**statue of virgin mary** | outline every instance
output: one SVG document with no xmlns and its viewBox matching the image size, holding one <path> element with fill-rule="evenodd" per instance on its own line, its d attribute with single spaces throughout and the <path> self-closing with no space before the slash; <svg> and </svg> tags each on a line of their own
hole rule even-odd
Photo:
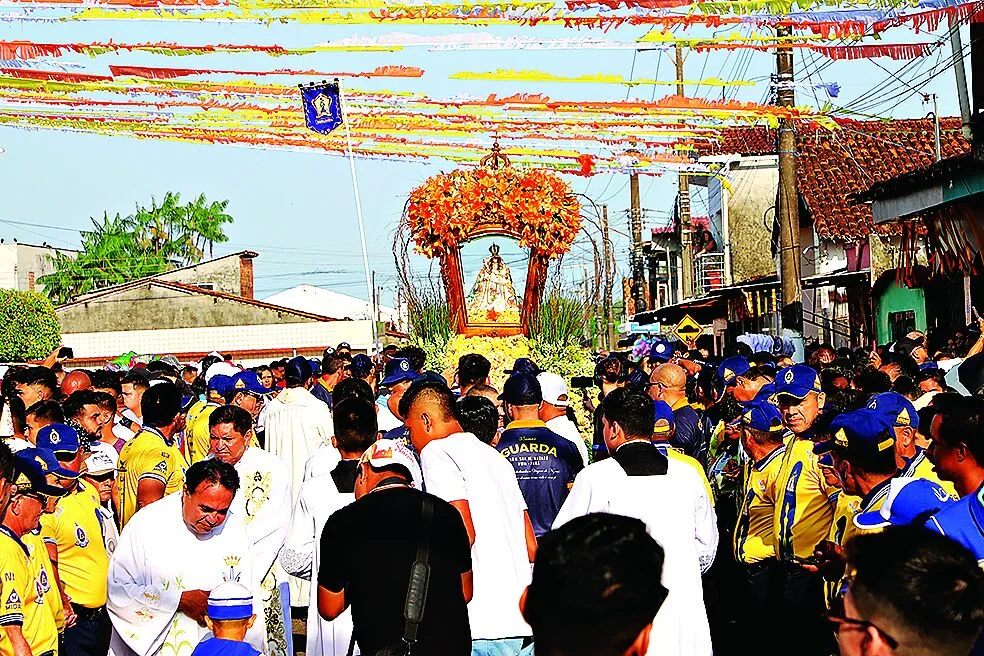
<svg viewBox="0 0 984 656">
<path fill-rule="evenodd" d="M 518 323 L 520 319 L 520 303 L 512 280 L 511 271 L 499 254 L 499 246 L 493 243 L 490 248 L 490 256 L 485 258 L 472 288 L 467 297 L 467 309 L 469 321 L 479 323 Z"/>
</svg>

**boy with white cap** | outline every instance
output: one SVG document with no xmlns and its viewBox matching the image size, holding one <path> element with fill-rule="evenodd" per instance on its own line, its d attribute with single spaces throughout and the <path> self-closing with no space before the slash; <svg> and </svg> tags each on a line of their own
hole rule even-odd
<svg viewBox="0 0 984 656">
<path fill-rule="evenodd" d="M 543 372 L 535 376 L 540 383 L 543 399 L 539 411 L 539 417 L 550 430 L 574 443 L 582 459 L 584 466 L 588 466 L 588 456 L 586 444 L 577 426 L 568 416 L 569 397 L 568 386 L 561 376 L 552 372 Z"/>
<path fill-rule="evenodd" d="M 207 603 L 207 610 L 205 621 L 207 628 L 213 633 L 213 637 L 204 640 L 197 645 L 191 656 L 258 656 L 262 654 L 245 641 L 245 634 L 254 623 L 256 616 L 253 611 L 253 596 L 249 589 L 235 581 L 228 581 L 219 585 L 210 592 Z"/>
</svg>

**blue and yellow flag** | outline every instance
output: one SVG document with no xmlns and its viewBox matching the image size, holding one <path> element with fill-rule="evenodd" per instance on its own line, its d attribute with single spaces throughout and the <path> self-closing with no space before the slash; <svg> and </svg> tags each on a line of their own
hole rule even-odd
<svg viewBox="0 0 984 656">
<path fill-rule="evenodd" d="M 340 86 L 337 80 L 333 82 L 324 82 L 300 87 L 306 125 L 311 130 L 323 134 L 329 133 L 343 124 L 343 120 L 340 96 Z"/>
</svg>

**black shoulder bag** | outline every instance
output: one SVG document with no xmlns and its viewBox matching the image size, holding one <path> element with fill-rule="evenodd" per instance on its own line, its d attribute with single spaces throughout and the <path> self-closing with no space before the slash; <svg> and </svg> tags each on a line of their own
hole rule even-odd
<svg viewBox="0 0 984 656">
<path fill-rule="evenodd" d="M 410 656 L 413 646 L 417 641 L 417 632 L 423 619 L 430 579 L 429 553 L 431 541 L 434 510 L 433 500 L 425 494 L 422 501 L 420 535 L 415 560 L 411 567 L 410 577 L 404 609 L 404 632 L 400 643 L 380 649 L 372 656 Z M 352 656 L 355 643 L 354 630 L 348 651 L 348 656 Z"/>
</svg>

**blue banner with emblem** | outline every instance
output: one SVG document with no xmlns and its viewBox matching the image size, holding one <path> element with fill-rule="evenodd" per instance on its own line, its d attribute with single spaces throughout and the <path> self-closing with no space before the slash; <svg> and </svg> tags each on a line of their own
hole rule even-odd
<svg viewBox="0 0 984 656">
<path fill-rule="evenodd" d="M 343 120 L 340 95 L 340 86 L 337 80 L 333 82 L 324 82 L 300 87 L 306 125 L 311 130 L 323 134 L 329 133 L 343 124 Z"/>
</svg>

